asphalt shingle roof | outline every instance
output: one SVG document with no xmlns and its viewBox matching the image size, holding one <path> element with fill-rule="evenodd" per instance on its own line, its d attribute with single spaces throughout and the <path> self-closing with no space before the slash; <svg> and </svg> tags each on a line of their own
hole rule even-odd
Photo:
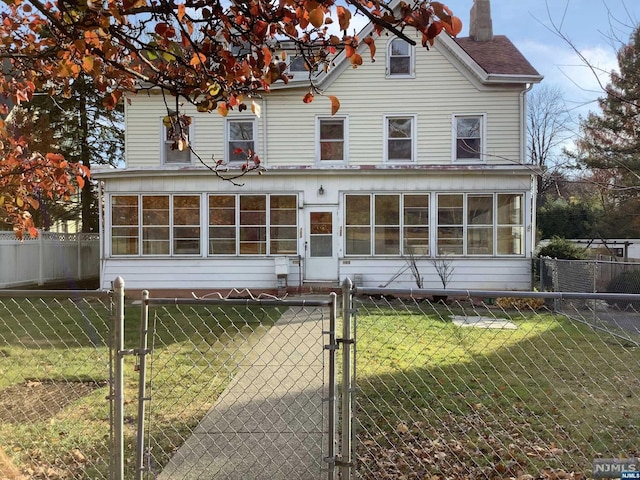
<svg viewBox="0 0 640 480">
<path fill-rule="evenodd" d="M 477 41 L 469 37 L 455 38 L 456 43 L 485 70 L 488 74 L 531 75 L 537 76 L 541 75 L 536 70 L 506 36 L 502 35 L 495 35 L 492 40 L 486 41 Z"/>
</svg>

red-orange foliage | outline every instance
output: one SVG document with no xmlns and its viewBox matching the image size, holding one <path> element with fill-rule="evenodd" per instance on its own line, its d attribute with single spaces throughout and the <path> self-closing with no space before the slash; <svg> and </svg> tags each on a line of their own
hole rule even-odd
<svg viewBox="0 0 640 480">
<path fill-rule="evenodd" d="M 161 88 L 167 93 L 197 106 L 199 111 L 217 111 L 224 115 L 233 108 L 244 109 L 246 100 L 261 92 L 268 92 L 275 81 L 287 81 L 286 66 L 278 54 L 280 40 L 291 41 L 304 56 L 310 72 L 328 70 L 336 54 L 344 48 L 354 69 L 364 62 L 357 50 L 361 42 L 367 43 L 371 56 L 375 54 L 375 36 L 360 39 L 349 30 L 356 15 L 363 15 L 375 24 L 375 34 L 389 31 L 415 44 L 403 31 L 408 26 L 423 33 L 423 45 L 430 45 L 443 28 L 452 36 L 460 32 L 461 22 L 441 2 L 419 1 L 412 4 L 387 0 L 345 0 L 338 6 L 334 0 L 224 1 L 217 0 L 4 0 L 0 25 L 0 56 L 5 62 L 5 74 L 0 82 L 0 94 L 14 102 L 28 101 L 37 90 L 63 96 L 80 73 L 88 74 L 104 97 L 104 105 L 114 107 L 124 92 L 144 88 Z M 0 174 L 0 192 L 4 198 L 2 206 L 21 233 L 30 226 L 21 213 L 27 204 L 33 208 L 38 206 L 29 200 L 35 191 L 66 195 L 74 189 L 72 179 L 88 173 L 55 157 L 30 152 L 24 139 L 11 139 L 2 127 L 3 156 Z M 319 92 L 310 79 L 310 92 L 303 100 L 309 103 Z M 330 97 L 332 113 L 336 113 L 340 105 L 337 98 Z M 336 17 L 341 33 L 332 33 L 330 27 Z M 17 169 L 26 173 L 5 175 Z"/>
</svg>

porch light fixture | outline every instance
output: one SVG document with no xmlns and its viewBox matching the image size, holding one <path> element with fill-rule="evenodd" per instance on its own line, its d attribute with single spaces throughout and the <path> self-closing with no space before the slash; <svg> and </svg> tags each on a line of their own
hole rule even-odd
<svg viewBox="0 0 640 480">
<path fill-rule="evenodd" d="M 325 191 L 322 185 L 321 185 L 318 190 L 318 194 L 320 195 L 324 195 Z"/>
</svg>

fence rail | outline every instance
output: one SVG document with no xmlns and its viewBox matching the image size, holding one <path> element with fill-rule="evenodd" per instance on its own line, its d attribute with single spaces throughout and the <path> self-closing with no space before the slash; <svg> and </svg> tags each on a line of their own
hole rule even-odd
<svg viewBox="0 0 640 480">
<path fill-rule="evenodd" d="M 534 260 L 534 270 L 537 277 L 537 284 L 540 291 L 601 293 L 606 292 L 633 293 L 640 293 L 640 263 L 634 262 L 607 261 L 599 260 L 566 260 L 544 257 Z"/>
<path fill-rule="evenodd" d="M 13 232 L 0 232 L 0 288 L 11 288 L 31 284 L 42 285 L 47 282 L 52 282 L 81 280 L 99 277 L 99 238 L 97 234 L 66 234 L 47 232 L 40 232 L 37 238 L 28 237 L 22 241 L 18 240 Z"/>
<path fill-rule="evenodd" d="M 341 317 L 335 295 L 286 299 L 167 299 L 145 296 L 122 303 L 124 285 L 116 280 L 114 292 L 0 290 L 0 479 L 159 479 L 379 479 L 424 478 L 445 480 L 521 478 L 592 478 L 596 459 L 638 458 L 640 432 L 640 376 L 640 295 L 573 292 L 521 292 L 364 289 L 345 284 Z"/>
</svg>

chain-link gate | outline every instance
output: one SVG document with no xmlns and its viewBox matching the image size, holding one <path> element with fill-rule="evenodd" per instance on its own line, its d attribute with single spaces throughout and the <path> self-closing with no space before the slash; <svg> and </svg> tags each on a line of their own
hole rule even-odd
<svg viewBox="0 0 640 480">
<path fill-rule="evenodd" d="M 161 480 L 206 479 L 308 479 L 333 478 L 336 464 L 336 354 L 338 347 L 336 336 L 336 295 L 332 294 L 320 299 L 303 299 L 153 298 L 143 293 L 139 348 L 137 352 L 139 376 L 136 478 L 156 478 Z"/>
</svg>

